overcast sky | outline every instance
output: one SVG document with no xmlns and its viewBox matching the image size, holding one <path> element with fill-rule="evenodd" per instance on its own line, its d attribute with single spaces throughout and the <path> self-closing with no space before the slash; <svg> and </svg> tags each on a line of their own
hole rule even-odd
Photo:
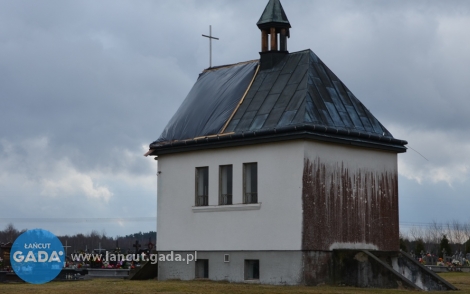
<svg viewBox="0 0 470 294">
<path fill-rule="evenodd" d="M 156 161 L 143 157 L 151 142 L 157 139 L 168 121 L 181 103 L 203 69 L 208 67 L 209 46 L 202 34 L 208 34 L 210 24 L 213 35 L 221 39 L 213 42 L 213 66 L 260 58 L 260 34 L 256 24 L 268 0 L 245 0 L 63 1 L 0 1 L 0 230 L 12 221 L 18 229 L 39 227 L 57 234 L 89 233 L 94 230 L 113 236 L 156 229 Z M 412 150 L 399 156 L 400 222 L 405 227 L 411 223 L 470 221 L 470 29 L 470 1 L 341 1 L 283 0 L 282 4 L 292 25 L 288 48 L 291 52 L 312 49 L 396 138 L 407 140 Z"/>
</svg>

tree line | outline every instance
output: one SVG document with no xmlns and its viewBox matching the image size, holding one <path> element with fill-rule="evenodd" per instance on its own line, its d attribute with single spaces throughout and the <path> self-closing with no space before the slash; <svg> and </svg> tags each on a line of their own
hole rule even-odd
<svg viewBox="0 0 470 294">
<path fill-rule="evenodd" d="M 94 230 L 87 234 L 77 234 L 73 235 L 57 236 L 64 246 L 71 246 L 65 248 L 68 254 L 75 252 L 83 252 L 87 251 L 89 253 L 103 249 L 113 251 L 118 247 L 122 253 L 126 253 L 127 252 L 134 253 L 136 248 L 134 246 L 137 240 L 140 246 L 138 249 L 147 249 L 149 242 L 153 244 L 154 250 L 155 248 L 157 232 L 153 231 L 143 233 L 143 232 L 136 233 L 123 236 L 112 237 L 108 237 L 104 231 L 100 233 Z M 0 230 L 0 244 L 5 243 L 14 242 L 16 238 L 27 230 L 18 230 L 11 223 L 6 226 L 4 230 Z"/>
<path fill-rule="evenodd" d="M 401 229 L 400 234 L 400 249 L 404 251 L 418 255 L 423 252 L 442 257 L 444 248 L 447 256 L 462 252 L 464 254 L 470 253 L 470 223 L 463 223 L 455 220 L 447 223 L 438 223 L 435 221 L 424 226 L 413 226 L 406 230 Z M 140 232 L 124 236 L 110 237 L 106 236 L 104 231 L 100 233 L 94 230 L 87 234 L 79 234 L 73 235 L 57 236 L 64 246 L 71 246 L 65 248 L 68 253 L 86 251 L 91 252 L 96 249 L 104 249 L 113 251 L 118 247 L 123 252 L 135 252 L 135 242 L 138 241 L 140 245 L 140 249 L 147 249 L 149 242 L 153 244 L 153 249 L 155 249 L 157 232 L 153 231 L 144 233 Z M 4 230 L 0 230 L 0 243 L 4 243 L 13 242 L 24 230 L 21 231 L 16 229 L 13 224 L 8 224 Z"/>
<path fill-rule="evenodd" d="M 401 230 L 400 235 L 400 249 L 407 252 L 413 252 L 414 254 L 429 253 L 437 256 L 442 257 L 444 249 L 447 256 L 463 253 L 464 254 L 470 253 L 470 223 L 462 223 L 456 220 L 445 223 L 438 223 L 435 221 L 424 226 L 413 226 L 406 230 Z"/>
</svg>

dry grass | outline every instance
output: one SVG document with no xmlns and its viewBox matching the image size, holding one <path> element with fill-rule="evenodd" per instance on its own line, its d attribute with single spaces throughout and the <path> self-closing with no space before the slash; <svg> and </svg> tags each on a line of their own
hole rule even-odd
<svg viewBox="0 0 470 294">
<path fill-rule="evenodd" d="M 453 273 L 446 273 L 440 274 L 440 275 L 460 290 L 459 292 L 466 293 L 470 293 L 470 273 L 455 272 Z"/>
<path fill-rule="evenodd" d="M 112 280 L 108 279 L 95 279 L 95 280 L 71 282 L 53 282 L 42 285 L 34 285 L 22 283 L 14 284 L 0 284 L 0 293 L 36 293 L 40 294 L 51 293 L 86 293 L 90 294 L 99 293 L 205 293 L 252 293 L 256 294 L 273 293 L 323 293 L 327 294 L 340 293 L 352 293 L 356 294 L 365 293 L 409 293 L 412 291 L 400 290 L 364 289 L 348 287 L 334 287 L 326 286 L 316 287 L 294 286 L 275 286 L 244 284 L 236 284 L 219 282 L 203 281 L 170 281 L 160 282 L 155 280 L 145 281 Z M 470 274 L 466 273 L 447 273 L 441 275 L 461 290 L 453 293 L 470 293 Z"/>
</svg>

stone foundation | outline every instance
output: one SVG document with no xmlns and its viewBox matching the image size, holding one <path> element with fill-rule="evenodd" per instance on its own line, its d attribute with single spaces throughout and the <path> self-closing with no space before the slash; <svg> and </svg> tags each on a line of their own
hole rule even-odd
<svg viewBox="0 0 470 294">
<path fill-rule="evenodd" d="M 402 252 L 392 251 L 344 250 L 322 251 L 197 251 L 197 258 L 198 262 L 186 260 L 186 256 L 195 255 L 195 251 L 185 252 L 174 252 L 173 256 L 180 255 L 180 261 L 158 261 L 158 280 L 178 279 L 183 280 L 191 280 L 201 278 L 219 281 L 254 283 L 278 285 L 306 285 L 315 286 L 324 284 L 333 285 L 345 285 L 357 287 L 378 288 L 403 288 L 413 290 L 433 291 L 438 290 L 456 290 L 456 288 Z M 159 253 L 171 257 L 171 252 L 160 252 Z"/>
</svg>

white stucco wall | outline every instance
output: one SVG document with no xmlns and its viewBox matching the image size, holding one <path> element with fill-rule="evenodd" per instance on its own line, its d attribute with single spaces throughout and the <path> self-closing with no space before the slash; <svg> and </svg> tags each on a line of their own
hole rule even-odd
<svg viewBox="0 0 470 294">
<path fill-rule="evenodd" d="M 302 176 L 304 160 L 304 141 L 289 141 L 268 144 L 263 144 L 172 154 L 159 156 L 158 163 L 159 169 L 157 207 L 157 228 L 158 234 L 157 247 L 159 251 L 177 250 L 182 251 L 189 250 L 301 250 L 302 210 Z M 209 166 L 209 206 L 218 206 L 219 178 L 219 165 L 233 164 L 233 204 L 243 204 L 242 194 L 243 184 L 243 163 L 258 162 L 258 200 L 261 204 L 258 210 L 195 212 L 193 208 L 195 203 L 195 167 Z"/>
</svg>

